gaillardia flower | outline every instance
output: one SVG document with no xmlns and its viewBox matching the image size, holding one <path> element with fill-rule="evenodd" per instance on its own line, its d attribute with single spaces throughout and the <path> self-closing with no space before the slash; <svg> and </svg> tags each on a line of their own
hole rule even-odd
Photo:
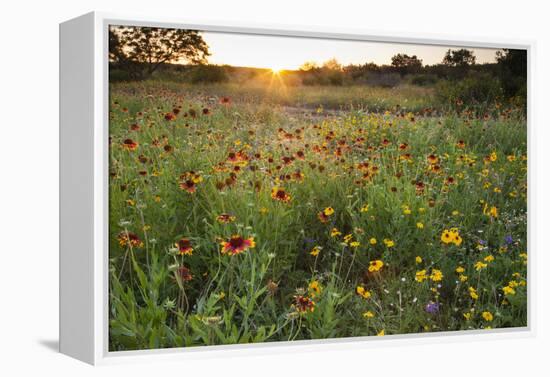
<svg viewBox="0 0 550 377">
<path fill-rule="evenodd" d="M 122 146 L 125 149 L 131 151 L 136 150 L 139 145 L 136 141 L 133 140 L 128 138 L 123 141 Z"/>
<path fill-rule="evenodd" d="M 324 211 L 320 211 L 317 216 L 320 222 L 323 223 L 327 223 L 329 219 L 329 216 L 325 215 Z"/>
<path fill-rule="evenodd" d="M 222 248 L 221 253 L 223 254 L 236 255 L 242 253 L 250 248 L 255 248 L 255 242 L 253 237 L 247 238 L 246 239 L 239 235 L 234 235 L 227 241 L 222 241 L 221 244 Z"/>
<path fill-rule="evenodd" d="M 239 152 L 231 152 L 229 153 L 226 161 L 237 166 L 241 166 L 242 167 L 246 166 L 248 163 L 249 158 L 247 154 L 246 153 L 242 151 L 237 151 Z"/>
<path fill-rule="evenodd" d="M 309 312 L 313 312 L 315 308 L 315 302 L 310 298 L 306 296 L 300 295 L 296 295 L 298 296 L 294 296 L 294 303 L 293 305 L 298 313 L 303 314 Z"/>
<path fill-rule="evenodd" d="M 291 196 L 286 192 L 284 188 L 280 187 L 274 187 L 272 188 L 271 197 L 275 200 L 280 201 L 286 203 L 287 203 L 291 200 Z"/>
<path fill-rule="evenodd" d="M 178 247 L 178 254 L 181 255 L 192 255 L 193 251 L 193 248 L 191 242 L 188 238 L 181 238 L 176 244 L 177 249 Z"/>
<path fill-rule="evenodd" d="M 179 278 L 181 282 L 189 281 L 193 279 L 193 277 L 190 270 L 186 267 L 185 266 L 181 266 L 176 270 L 176 274 L 177 278 Z"/>
<path fill-rule="evenodd" d="M 435 165 L 436 164 L 439 162 L 439 158 L 435 155 L 434 154 L 430 154 L 427 158 L 427 160 L 431 165 Z"/>
<path fill-rule="evenodd" d="M 236 219 L 237 218 L 233 215 L 226 213 L 222 213 L 216 217 L 216 220 L 221 223 L 227 224 L 228 223 L 234 222 Z"/>
<path fill-rule="evenodd" d="M 199 174 L 194 172 L 195 171 L 190 171 L 181 175 L 179 181 L 179 186 L 181 189 L 186 191 L 190 193 L 194 193 L 196 192 L 196 188 L 198 183 L 202 182 L 202 178 Z"/>
<path fill-rule="evenodd" d="M 118 240 L 121 247 L 130 246 L 136 248 L 138 248 L 143 247 L 143 243 L 140 239 L 135 233 L 131 232 L 124 231 L 118 234 Z"/>
<path fill-rule="evenodd" d="M 176 115 L 174 113 L 170 112 L 169 112 L 164 115 L 164 119 L 167 121 L 172 121 L 176 119 Z"/>
</svg>

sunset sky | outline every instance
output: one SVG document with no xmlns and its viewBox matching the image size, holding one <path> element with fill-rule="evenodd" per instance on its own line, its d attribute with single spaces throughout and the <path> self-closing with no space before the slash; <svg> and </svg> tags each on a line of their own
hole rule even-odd
<svg viewBox="0 0 550 377">
<path fill-rule="evenodd" d="M 208 62 L 215 64 L 229 64 L 227 65 L 281 69 L 298 69 L 305 61 L 314 61 L 320 63 L 335 57 L 342 64 L 362 64 L 368 62 L 373 62 L 377 64 L 390 64 L 392 56 L 398 53 L 405 53 L 409 55 L 416 55 L 426 64 L 433 64 L 441 62 L 446 51 L 454 46 L 437 46 L 338 40 L 272 36 L 230 33 L 203 32 L 203 38 L 210 47 L 211 55 Z M 494 62 L 496 49 L 487 49 L 473 48 L 477 63 Z"/>
</svg>

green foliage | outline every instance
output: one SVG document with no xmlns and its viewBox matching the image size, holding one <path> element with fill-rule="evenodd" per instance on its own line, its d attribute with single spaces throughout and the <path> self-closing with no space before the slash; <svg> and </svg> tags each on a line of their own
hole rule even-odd
<svg viewBox="0 0 550 377">
<path fill-rule="evenodd" d="M 110 26 L 109 30 L 109 59 L 113 66 L 125 70 L 135 78 L 144 78 L 149 77 L 161 66 L 166 63 L 185 61 L 195 64 L 200 63 L 205 63 L 209 53 L 208 47 L 198 31 L 193 30 L 147 27 Z"/>
<path fill-rule="evenodd" d="M 210 65 L 199 65 L 192 68 L 189 73 L 189 81 L 194 84 L 203 83 L 216 83 L 227 82 L 228 78 L 224 67 L 220 66 Z"/>
<path fill-rule="evenodd" d="M 401 76 L 397 73 L 372 73 L 367 76 L 366 81 L 367 84 L 376 87 L 388 88 L 392 88 L 398 86 L 401 82 Z"/>
<path fill-rule="evenodd" d="M 493 106 L 496 102 L 503 99 L 503 93 L 500 80 L 487 73 L 472 73 L 461 80 L 449 80 L 440 82 L 437 87 L 437 95 L 442 103 L 452 105 L 458 102 L 470 106 L 474 106 L 483 109 Z"/>
<path fill-rule="evenodd" d="M 501 80 L 503 90 L 506 97 L 512 98 L 515 103 L 526 108 L 527 96 L 527 51 L 525 50 L 504 49 L 501 53 L 501 51 L 497 52 L 498 74 Z"/>
<path fill-rule="evenodd" d="M 429 88 L 402 86 L 390 89 L 359 86 L 285 87 L 286 91 L 230 83 L 193 85 L 159 81 L 111 84 L 110 94 L 109 350 L 125 350 L 361 336 L 411 333 L 525 326 L 527 322 L 526 210 L 526 120 L 521 110 L 507 107 L 492 108 L 487 117 L 478 117 L 466 105 L 437 116 L 408 112 L 436 105 Z M 238 253 L 222 252 L 233 235 L 256 242 Z M 458 94 L 474 96 L 479 107 L 486 95 L 479 95 L 472 76 Z M 461 243 L 443 243 L 442 231 L 455 228 L 460 235 Z M 288 202 L 273 199 L 272 188 L 282 186 L 290 196 Z M 181 252 L 180 240 L 187 239 L 193 252 Z M 385 262 L 379 271 L 368 270 L 374 260 Z M 334 210 L 325 223 L 320 220 L 327 206 Z M 225 224 L 217 216 L 228 213 L 235 218 Z M 196 190 L 184 189 L 192 177 Z M 314 246 L 321 246 L 318 256 L 311 254 Z M 357 286 L 365 290 L 363 297 L 357 293 Z M 428 278 L 417 279 L 423 269 Z"/>
<path fill-rule="evenodd" d="M 430 86 L 435 84 L 439 81 L 438 80 L 437 76 L 432 74 L 420 74 L 416 75 L 413 75 L 411 79 L 411 84 L 419 86 Z"/>
<path fill-rule="evenodd" d="M 446 53 L 443 59 L 443 64 L 453 67 L 463 67 L 475 64 L 476 58 L 472 50 L 463 49 L 453 50 L 449 49 Z"/>
<path fill-rule="evenodd" d="M 310 70 L 303 74 L 302 79 L 302 84 L 307 86 L 318 85 L 322 85 L 341 86 L 344 82 L 344 74 L 341 70 L 325 67 L 320 68 L 315 68 Z"/>
<path fill-rule="evenodd" d="M 406 54 L 395 54 L 391 59 L 391 64 L 396 70 L 399 73 L 403 76 L 406 74 L 415 73 L 419 71 L 422 67 L 422 60 L 415 55 L 410 56 Z"/>
</svg>

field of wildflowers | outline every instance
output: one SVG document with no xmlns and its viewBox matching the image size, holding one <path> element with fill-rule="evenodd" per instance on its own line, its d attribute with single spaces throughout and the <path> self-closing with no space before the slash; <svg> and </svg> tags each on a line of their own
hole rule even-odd
<svg viewBox="0 0 550 377">
<path fill-rule="evenodd" d="M 174 85 L 168 89 L 142 82 L 110 85 L 110 203 L 109 342 L 111 351 L 193 346 L 516 327 L 527 326 L 527 160 L 526 121 L 523 111 L 498 106 L 480 113 L 459 105 L 444 114 L 428 109 L 411 113 L 396 106 L 392 111 L 370 112 L 362 109 L 334 112 L 322 110 L 303 112 L 267 102 L 254 104 L 219 93 L 191 93 Z"/>
</svg>

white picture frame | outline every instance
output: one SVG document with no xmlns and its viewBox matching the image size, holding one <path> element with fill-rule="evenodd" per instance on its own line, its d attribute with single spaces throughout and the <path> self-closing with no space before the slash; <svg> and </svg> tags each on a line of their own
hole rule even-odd
<svg viewBox="0 0 550 377">
<path fill-rule="evenodd" d="M 535 336 L 534 286 L 529 283 L 535 281 L 533 265 L 537 261 L 531 235 L 533 215 L 532 164 L 528 168 L 529 193 L 528 198 L 528 238 L 529 250 L 528 273 L 528 327 L 520 328 L 386 336 L 269 343 L 135 351 L 112 352 L 108 351 L 108 25 L 150 26 L 179 28 L 222 32 L 386 42 L 475 47 L 527 49 L 528 58 L 528 148 L 529 160 L 533 154 L 534 127 L 532 123 L 533 106 L 532 95 L 534 41 L 508 39 L 464 38 L 435 34 L 397 33 L 360 30 L 318 28 L 309 26 L 261 25 L 251 23 L 217 22 L 171 18 L 143 17 L 93 12 L 60 24 L 60 352 L 90 364 L 104 364 L 165 359 L 201 358 L 317 350 L 332 348 L 341 350 L 359 347 L 363 348 L 405 344 L 418 344 L 439 342 L 505 339 Z"/>
</svg>

